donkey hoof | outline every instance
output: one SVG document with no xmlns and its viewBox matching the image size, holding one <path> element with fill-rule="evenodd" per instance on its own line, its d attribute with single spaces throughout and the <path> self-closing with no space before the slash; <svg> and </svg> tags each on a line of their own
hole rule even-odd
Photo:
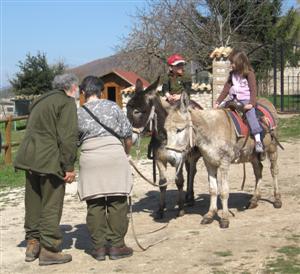
<svg viewBox="0 0 300 274">
<path fill-rule="evenodd" d="M 256 199 L 251 199 L 249 202 L 249 204 L 247 206 L 248 209 L 253 209 L 257 207 L 258 205 L 258 200 Z"/>
<path fill-rule="evenodd" d="M 223 217 L 220 221 L 220 228 L 228 228 L 229 226 L 229 220 L 227 219 L 223 219 Z"/>
<path fill-rule="evenodd" d="M 160 220 L 158 219 L 163 219 L 164 215 L 164 211 L 163 210 L 159 210 L 155 212 L 155 214 L 154 219 Z"/>
<path fill-rule="evenodd" d="M 180 217 L 184 216 L 185 214 L 185 213 L 184 209 L 180 209 L 182 210 L 179 210 L 177 216 Z"/>
<path fill-rule="evenodd" d="M 209 224 L 213 222 L 213 218 L 211 217 L 203 217 L 202 221 L 201 222 L 202 225 Z"/>
<path fill-rule="evenodd" d="M 280 200 L 275 200 L 273 204 L 274 208 L 281 208 L 282 206 L 282 201 Z"/>
<path fill-rule="evenodd" d="M 258 203 L 256 202 L 250 202 L 247 207 L 249 209 L 253 209 L 257 207 L 258 205 Z"/>
</svg>

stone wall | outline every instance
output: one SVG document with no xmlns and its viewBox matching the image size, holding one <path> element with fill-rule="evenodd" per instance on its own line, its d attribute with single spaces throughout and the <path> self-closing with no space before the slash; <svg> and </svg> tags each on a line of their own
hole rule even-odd
<svg viewBox="0 0 300 274">
<path fill-rule="evenodd" d="M 207 109 L 211 108 L 212 106 L 212 93 L 211 91 L 209 92 L 202 92 L 204 93 L 196 92 L 191 94 L 190 98 L 199 104 L 202 108 Z"/>
<path fill-rule="evenodd" d="M 212 66 L 213 66 L 213 79 L 212 98 L 212 102 L 215 102 L 218 97 L 220 94 L 228 77 L 230 70 L 230 62 L 225 58 L 218 59 L 214 58 Z"/>
<path fill-rule="evenodd" d="M 226 81 L 228 77 L 230 69 L 230 62 L 224 57 L 220 58 L 214 58 L 213 63 L 212 90 L 202 91 L 196 91 L 191 93 L 191 99 L 195 101 L 205 109 L 209 109 L 212 108 L 213 104 L 221 92 Z M 122 93 L 123 110 L 126 114 L 126 105 L 130 98 L 131 98 L 132 94 L 126 93 Z"/>
</svg>

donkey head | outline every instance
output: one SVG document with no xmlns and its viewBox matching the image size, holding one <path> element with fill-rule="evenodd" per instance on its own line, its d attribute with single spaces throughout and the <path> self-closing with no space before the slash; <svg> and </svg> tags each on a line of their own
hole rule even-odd
<svg viewBox="0 0 300 274">
<path fill-rule="evenodd" d="M 136 82 L 136 89 L 134 94 L 132 98 L 128 101 L 127 106 L 127 116 L 129 120 L 133 127 L 138 128 L 145 127 L 153 105 L 153 98 L 156 97 L 158 83 L 160 78 L 158 77 L 156 81 L 150 85 L 147 89 L 144 90 L 142 81 L 139 78 Z"/>
<path fill-rule="evenodd" d="M 164 127 L 167 133 L 167 149 L 169 149 L 181 152 L 187 149 L 190 143 L 189 131 L 190 121 L 190 114 L 188 109 L 189 103 L 189 98 L 186 92 L 183 92 L 181 96 L 180 104 L 175 106 L 171 109 L 170 109 L 167 117 L 165 121 Z"/>
</svg>

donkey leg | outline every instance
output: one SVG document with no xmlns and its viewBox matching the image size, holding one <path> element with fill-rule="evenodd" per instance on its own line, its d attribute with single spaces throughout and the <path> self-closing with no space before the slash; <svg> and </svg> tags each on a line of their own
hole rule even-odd
<svg viewBox="0 0 300 274">
<path fill-rule="evenodd" d="M 195 202 L 194 197 L 194 178 L 197 171 L 196 166 L 196 162 L 193 160 L 195 159 L 190 159 L 185 162 L 185 166 L 187 174 L 187 190 L 185 198 L 185 204 L 188 206 L 193 206 Z"/>
<path fill-rule="evenodd" d="M 227 165 L 221 167 L 220 170 L 221 179 L 220 182 L 220 194 L 222 206 L 222 216 L 220 222 L 220 227 L 223 228 L 228 228 L 229 226 L 229 211 L 228 207 L 229 191 L 228 176 L 229 168 L 229 164 L 225 164 Z"/>
<path fill-rule="evenodd" d="M 271 173 L 273 179 L 274 195 L 275 200 L 274 201 L 274 205 L 273 203 L 274 208 L 281 208 L 282 206 L 281 195 L 279 191 L 278 182 L 278 175 L 279 171 L 277 161 L 278 155 L 277 150 L 269 154 L 270 163 L 271 163 L 270 167 Z"/>
<path fill-rule="evenodd" d="M 176 185 L 178 189 L 178 217 L 180 217 L 184 215 L 185 214 L 184 207 L 184 194 L 183 189 L 184 181 L 182 169 L 182 165 L 176 173 L 177 173 L 175 180 Z"/>
<path fill-rule="evenodd" d="M 166 192 L 167 188 L 165 185 L 164 187 L 160 187 L 160 195 L 159 208 L 156 212 L 155 215 L 155 219 L 161 219 L 164 217 L 164 213 L 166 205 Z M 164 185 L 167 181 L 165 174 L 166 167 L 161 161 L 157 160 L 157 165 L 159 172 L 159 185 Z"/>
<path fill-rule="evenodd" d="M 215 215 L 217 212 L 217 178 L 217 168 L 213 166 L 206 164 L 207 169 L 208 173 L 209 188 L 210 198 L 210 205 L 208 213 L 205 214 L 202 219 L 201 224 L 209 224 L 213 222 L 213 219 Z"/>
<path fill-rule="evenodd" d="M 259 159 L 256 157 L 251 161 L 255 177 L 255 188 L 254 193 L 248 204 L 247 208 L 252 209 L 257 207 L 258 205 L 258 201 L 259 201 L 261 197 L 260 188 L 262 180 L 262 176 L 263 166 Z"/>
</svg>

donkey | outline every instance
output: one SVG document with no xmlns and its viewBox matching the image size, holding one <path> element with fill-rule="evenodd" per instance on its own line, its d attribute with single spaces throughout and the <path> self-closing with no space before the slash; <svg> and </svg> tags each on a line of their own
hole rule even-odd
<svg viewBox="0 0 300 274">
<path fill-rule="evenodd" d="M 188 96 L 182 93 L 180 105 L 170 110 L 164 125 L 168 138 L 167 149 L 183 152 L 189 150 L 194 146 L 198 147 L 203 158 L 208 174 L 210 198 L 210 207 L 208 213 L 204 215 L 201 224 L 208 224 L 212 222 L 217 211 L 217 202 L 218 186 L 221 198 L 223 213 L 220 220 L 220 228 L 227 228 L 229 225 L 229 216 L 228 203 L 229 193 L 228 172 L 231 163 L 240 163 L 251 162 L 254 172 L 256 181 L 254 194 L 249 203 L 249 208 L 255 208 L 261 196 L 260 191 L 260 187 L 262 179 L 262 172 L 263 166 L 261 162 L 263 158 L 254 151 L 255 144 L 253 138 L 238 138 L 235 131 L 234 124 L 227 114 L 225 109 L 194 111 L 188 107 Z M 263 142 L 266 154 L 270 161 L 270 168 L 274 186 L 274 193 L 275 201 L 272 205 L 276 208 L 280 208 L 282 204 L 277 181 L 278 171 L 277 159 L 278 155 L 277 148 L 278 142 L 276 137 L 277 135 L 276 129 L 273 131 L 266 132 Z M 259 99 L 259 102 L 271 111 L 277 124 L 278 120 L 275 108 L 270 102 L 264 99 Z"/>
<path fill-rule="evenodd" d="M 169 110 L 170 106 L 168 103 L 163 101 L 157 93 L 157 88 L 160 78 L 159 78 L 147 88 L 144 91 L 142 82 L 138 79 L 136 83 L 136 88 L 134 96 L 127 102 L 127 116 L 133 127 L 138 129 L 144 132 L 149 130 L 149 126 L 152 122 L 153 127 L 152 134 L 151 145 L 153 149 L 153 156 L 159 171 L 159 185 L 164 185 L 167 181 L 165 174 L 167 163 L 176 168 L 175 182 L 179 192 L 178 195 L 178 216 L 184 216 L 184 200 L 183 187 L 184 181 L 182 167 L 182 160 L 175 152 L 165 150 L 166 140 L 166 133 L 163 126 Z M 200 157 L 199 151 L 196 147 L 188 156 L 185 165 L 187 172 L 187 189 L 186 200 L 191 206 L 194 201 L 193 183 L 196 172 L 196 163 Z M 166 194 L 166 186 L 160 188 L 160 197 L 159 208 L 156 214 L 156 218 L 159 219 L 163 218 L 165 206 Z M 154 116 L 157 119 L 150 119 Z"/>
</svg>

